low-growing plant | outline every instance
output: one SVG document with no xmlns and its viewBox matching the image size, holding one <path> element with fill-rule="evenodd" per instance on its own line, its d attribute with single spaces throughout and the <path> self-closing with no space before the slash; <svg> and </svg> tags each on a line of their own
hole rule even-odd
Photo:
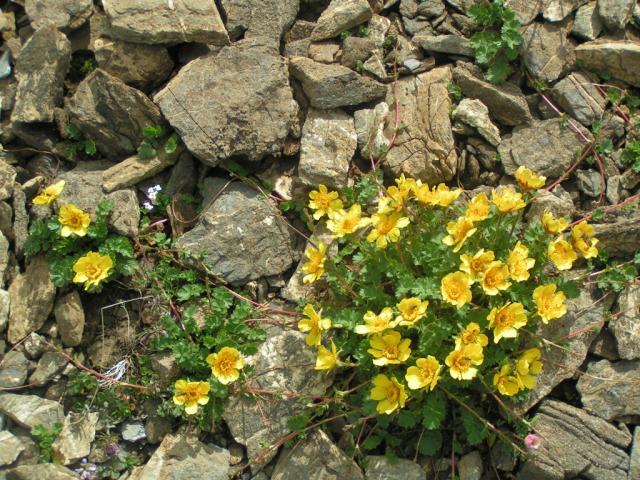
<svg viewBox="0 0 640 480">
<path fill-rule="evenodd" d="M 101 385 L 95 377 L 88 373 L 80 371 L 71 375 L 68 380 L 65 393 L 66 397 L 65 403 L 71 411 L 78 413 L 90 411 L 96 412 L 99 414 L 101 421 L 113 425 L 125 420 L 131 416 L 131 407 L 128 401 L 123 398 L 109 385 Z"/>
<path fill-rule="evenodd" d="M 89 156 L 94 156 L 97 152 L 96 143 L 91 139 L 85 138 L 77 126 L 72 123 L 67 123 L 65 126 L 65 131 L 71 143 L 66 147 L 65 154 L 71 159 L 75 159 L 79 153 L 83 153 Z"/>
<path fill-rule="evenodd" d="M 164 149 L 166 154 L 171 154 L 175 152 L 180 142 L 180 138 L 175 132 L 171 133 L 166 132 L 162 126 L 156 125 L 148 125 L 143 128 L 143 139 L 137 150 L 138 157 L 142 159 L 151 159 L 156 157 L 160 148 Z"/>
<path fill-rule="evenodd" d="M 39 461 L 42 463 L 48 463 L 52 461 L 52 446 L 62 430 L 62 423 L 56 422 L 49 428 L 43 425 L 37 425 L 33 427 L 30 432 L 33 438 L 34 437 L 39 448 Z"/>
<path fill-rule="evenodd" d="M 636 140 L 629 142 L 623 151 L 622 157 L 623 161 L 631 166 L 631 169 L 637 173 L 640 173 L 640 140 Z"/>
</svg>

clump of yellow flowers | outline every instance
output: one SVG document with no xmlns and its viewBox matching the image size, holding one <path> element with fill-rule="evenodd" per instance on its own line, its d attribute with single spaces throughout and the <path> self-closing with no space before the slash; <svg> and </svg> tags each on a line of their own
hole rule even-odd
<svg viewBox="0 0 640 480">
<path fill-rule="evenodd" d="M 406 409 L 423 420 L 423 424 L 433 428 L 435 411 L 458 408 L 462 398 L 481 406 L 487 394 L 521 398 L 535 386 L 544 365 L 538 326 L 563 318 L 567 312 L 567 300 L 576 289 L 563 274 L 581 260 L 598 256 L 593 227 L 584 221 L 573 223 L 548 211 L 532 221 L 524 222 L 525 210 L 547 179 L 522 166 L 515 172 L 515 185 L 504 185 L 492 190 L 483 188 L 470 193 L 441 184 L 433 186 L 402 175 L 389 187 L 378 183 L 378 192 L 363 202 L 355 202 L 353 196 L 334 192 L 321 185 L 310 193 L 308 206 L 314 218 L 324 223 L 333 237 L 332 243 L 313 242 L 308 245 L 302 267 L 305 284 L 321 281 L 327 294 L 315 303 L 306 305 L 298 329 L 306 334 L 306 343 L 317 350 L 316 370 L 344 372 L 346 379 L 368 386 L 368 394 L 355 393 L 354 402 L 361 397 L 365 411 L 387 416 Z M 459 415 L 470 415 L 462 409 Z"/>
</svg>

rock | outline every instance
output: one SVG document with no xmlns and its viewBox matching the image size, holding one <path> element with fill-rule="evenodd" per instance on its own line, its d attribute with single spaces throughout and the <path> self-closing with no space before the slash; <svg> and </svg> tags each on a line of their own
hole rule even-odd
<svg viewBox="0 0 640 480">
<path fill-rule="evenodd" d="M 365 472 L 366 480 L 426 480 L 426 474 L 419 464 L 406 459 L 397 459 L 394 463 L 390 463 L 385 456 L 367 456 L 367 466 Z"/>
<path fill-rule="evenodd" d="M 43 386 L 50 382 L 54 377 L 62 372 L 69 362 L 63 357 L 63 356 L 56 352 L 45 352 L 38 362 L 36 369 L 29 378 L 29 384 L 36 386 Z"/>
<path fill-rule="evenodd" d="M 38 256 L 33 258 L 27 266 L 25 272 L 18 274 L 8 289 L 11 305 L 7 338 L 11 344 L 15 344 L 26 336 L 42 327 L 52 309 L 55 295 L 55 288 L 51 281 L 48 262 L 44 256 Z"/>
<path fill-rule="evenodd" d="M 45 399 L 35 395 L 23 395 L 8 393 L 4 393 L 0 395 L 0 413 L 6 415 L 12 420 L 22 427 L 29 429 L 37 425 L 41 425 L 51 429 L 55 423 L 63 423 L 64 417 L 62 405 L 54 401 Z"/>
<path fill-rule="evenodd" d="M 83 25 L 87 19 L 91 16 L 93 4 L 91 0 L 49 0 L 45 2 L 38 0 L 25 0 L 24 5 L 25 10 L 30 22 L 30 26 L 36 30 L 47 25 L 52 24 L 56 27 L 66 31 L 75 29 Z"/>
<path fill-rule="evenodd" d="M 116 38 L 132 42 L 151 44 L 170 44 L 188 42 L 194 42 L 218 45 L 225 45 L 229 43 L 228 35 L 214 1 L 190 0 L 183 0 L 179 2 L 166 2 L 162 0 L 103 0 L 104 11 L 109 19 L 111 34 Z"/>
<path fill-rule="evenodd" d="M 571 218 L 575 208 L 570 194 L 564 190 L 561 186 L 557 186 L 550 192 L 541 191 L 532 199 L 530 208 L 525 217 L 527 221 L 537 221 L 539 222 L 545 210 L 549 210 L 554 216 L 558 217 L 562 216 L 568 219 Z"/>
<path fill-rule="evenodd" d="M 640 87 L 640 45 L 633 41 L 597 40 L 584 43 L 578 46 L 575 51 L 577 59 L 587 68 L 594 71 L 606 71 L 614 77 L 624 81 L 636 87 Z"/>
<path fill-rule="evenodd" d="M 420 33 L 414 36 L 412 41 L 426 51 L 433 52 L 471 57 L 475 57 L 475 52 L 469 40 L 460 35 L 433 35 L 430 33 Z"/>
<path fill-rule="evenodd" d="M 180 71 L 154 99 L 171 125 L 180 135 L 190 152 L 209 165 L 215 166 L 221 161 L 233 156 L 240 156 L 251 161 L 261 160 L 264 156 L 281 152 L 288 134 L 297 127 L 298 108 L 289 85 L 286 63 L 274 47 L 263 44 L 261 40 L 249 40 L 238 42 L 221 50 L 216 56 L 212 54 L 199 58 L 185 66 Z"/>
<path fill-rule="evenodd" d="M 348 36 L 344 41 L 342 45 L 342 51 L 341 64 L 351 69 L 355 69 L 359 62 L 364 63 L 371 55 L 375 51 L 377 47 L 374 41 L 369 37 Z"/>
<path fill-rule="evenodd" d="M 94 43 L 95 58 L 99 68 L 118 78 L 128 85 L 144 90 L 151 89 L 164 81 L 171 74 L 174 64 L 165 46 L 147 45 L 103 38 L 99 38 Z"/>
<path fill-rule="evenodd" d="M 193 194 L 196 187 L 198 176 L 198 164 L 189 152 L 183 152 L 179 157 L 178 161 L 172 169 L 170 177 L 164 190 L 165 194 L 171 197 L 178 194 Z"/>
<path fill-rule="evenodd" d="M 565 18 L 579 7 L 590 0 L 552 0 L 545 4 L 542 13 L 545 19 L 551 22 L 556 22 L 564 20 Z"/>
<path fill-rule="evenodd" d="M 385 150 L 389 142 L 384 133 L 385 121 L 389 112 L 389 107 L 385 102 L 381 102 L 372 109 L 365 109 L 354 111 L 354 124 L 358 141 L 358 147 L 363 158 L 368 158 L 371 156 L 375 159 Z"/>
<path fill-rule="evenodd" d="M 562 119 L 556 118 L 548 120 L 536 121 L 530 125 L 515 127 L 511 135 L 504 136 L 498 150 L 506 173 L 513 175 L 519 166 L 526 166 L 535 172 L 548 178 L 556 178 L 562 175 L 575 161 L 575 155 L 583 146 L 583 140 L 572 128 L 563 125 Z M 583 128 L 582 133 L 588 138 L 592 137 L 590 132 Z"/>
<path fill-rule="evenodd" d="M 209 480 L 227 480 L 229 467 L 229 452 L 215 445 L 202 443 L 195 437 L 177 434 L 175 435 L 167 435 L 144 467 L 137 480 L 177 479 L 184 480 L 201 480 L 205 478 Z"/>
<path fill-rule="evenodd" d="M 489 118 L 489 109 L 480 101 L 466 98 L 461 100 L 457 107 L 453 110 L 452 114 L 453 120 L 458 120 L 476 129 L 480 135 L 486 139 L 492 145 L 497 146 L 501 142 L 499 129 L 493 124 Z"/>
<path fill-rule="evenodd" d="M 291 431 L 286 422 L 291 417 L 299 414 L 305 409 L 305 402 L 299 398 L 322 395 L 331 383 L 333 377 L 314 370 L 315 354 L 305 343 L 303 333 L 274 327 L 273 334 L 260 347 L 254 358 L 254 388 L 278 391 L 295 391 L 301 395 L 292 397 L 285 395 L 271 397 L 267 403 L 245 395 L 232 396 L 227 403 L 223 416 L 235 441 L 246 446 L 248 459 L 253 464 L 263 465 L 276 455 L 276 450 L 269 450 L 269 446 Z M 324 458 L 333 456 L 325 452 L 320 456 Z M 304 476 L 290 478 L 308 478 Z"/>
<path fill-rule="evenodd" d="M 102 186 L 105 192 L 111 192 L 135 185 L 158 174 L 176 163 L 183 148 L 176 149 L 173 153 L 169 154 L 165 152 L 164 148 L 159 148 L 156 157 L 149 159 L 142 159 L 136 154 L 110 167 L 103 172 L 102 177 Z"/>
<path fill-rule="evenodd" d="M 585 170 L 577 170 L 575 173 L 577 180 L 578 189 L 586 195 L 590 197 L 598 197 L 602 190 L 600 173 L 592 169 L 587 169 Z"/>
<path fill-rule="evenodd" d="M 343 32 L 352 28 L 371 19 L 373 13 L 367 0 L 332 0 L 328 7 L 321 14 L 311 35 L 312 40 L 317 41 L 332 38 L 339 35 Z"/>
<path fill-rule="evenodd" d="M 614 31 L 622 30 L 631 18 L 634 7 L 636 4 L 636 0 L 597 0 L 597 12 L 607 29 Z"/>
<path fill-rule="evenodd" d="M 627 471 L 629 463 L 629 457 L 625 451 L 631 442 L 631 436 L 627 430 L 619 429 L 601 419 L 572 406 L 553 400 L 544 400 L 537 414 L 536 431 L 543 439 L 538 450 L 530 450 L 531 458 L 526 461 L 517 477 L 518 480 L 539 479 L 560 480 L 573 477 L 577 474 L 588 472 L 586 478 L 594 480 L 627 480 Z"/>
<path fill-rule="evenodd" d="M 293 262 L 292 251 L 292 234 L 283 218 L 271 201 L 252 188 L 244 184 L 233 184 L 223 191 L 212 204 L 203 211 L 196 226 L 177 240 L 178 247 L 195 252 L 203 252 L 205 261 L 215 274 L 221 275 L 225 280 L 237 286 L 265 276 L 277 275 L 287 270 Z"/>
<path fill-rule="evenodd" d="M 629 219 L 624 219 L 615 223 L 603 224 L 595 224 L 594 227 L 595 234 L 600 241 L 599 245 L 608 252 L 611 257 L 618 257 L 632 255 L 636 253 L 640 242 L 640 220 L 637 216 Z"/>
<path fill-rule="evenodd" d="M 135 420 L 125 422 L 120 426 L 120 430 L 122 437 L 125 441 L 132 442 L 137 442 L 146 438 L 146 434 L 144 424 L 140 421 Z"/>
<path fill-rule="evenodd" d="M 618 299 L 618 310 L 620 314 L 611 317 L 608 327 L 614 336 L 620 358 L 628 360 L 640 358 L 640 324 L 637 320 L 640 312 L 640 285 L 636 283 L 631 283 L 625 287 Z"/>
<path fill-rule="evenodd" d="M 630 462 L 629 470 L 628 475 L 628 480 L 632 480 L 636 478 L 640 478 L 640 427 L 636 427 L 634 430 L 633 442 L 631 447 Z"/>
<path fill-rule="evenodd" d="M 612 363 L 605 359 L 595 362 L 590 362 L 585 375 L 581 376 L 577 383 L 577 387 L 583 407 L 606 420 L 625 420 L 640 417 L 640 388 L 637 381 L 640 364 L 640 360 L 629 361 L 625 360 Z"/>
<path fill-rule="evenodd" d="M 6 354 L 0 363 L 0 388 L 5 389 L 9 389 L 21 386 L 25 383 L 28 374 L 29 362 L 23 353 L 15 350 L 11 350 Z"/>
<path fill-rule="evenodd" d="M 584 40 L 595 40 L 599 35 L 603 28 L 601 19 L 596 10 L 596 1 L 591 1 L 591 2 L 579 8 L 576 13 L 572 30 L 572 34 L 577 37 Z"/>
<path fill-rule="evenodd" d="M 283 451 L 272 473 L 271 480 L 296 480 L 308 478 L 313 478 L 319 480 L 340 480 L 345 479 L 356 480 L 364 478 L 357 464 L 335 445 L 323 431 L 319 429 L 311 433 L 293 448 Z"/>
<path fill-rule="evenodd" d="M 0 289 L 0 333 L 4 332 L 8 326 L 10 306 L 10 299 L 8 291 Z"/>
<path fill-rule="evenodd" d="M 148 443 L 155 444 L 160 443 L 164 437 L 172 432 L 173 426 L 170 421 L 163 417 L 157 416 L 150 416 L 145 423 L 145 433 Z"/>
<path fill-rule="evenodd" d="M 295 57 L 290 60 L 290 67 L 291 75 L 301 83 L 303 91 L 313 107 L 321 109 L 332 109 L 345 106 L 356 105 L 378 99 L 385 95 L 387 88 L 382 84 L 374 80 L 360 75 L 348 68 L 338 65 L 327 65 L 302 57 Z"/>
<path fill-rule="evenodd" d="M 590 347 L 589 352 L 612 361 L 619 360 L 619 355 L 616 347 L 615 340 L 609 329 L 603 329 L 592 343 Z"/>
<path fill-rule="evenodd" d="M 299 167 L 298 172 L 301 182 L 313 188 L 319 184 L 324 184 L 331 189 L 341 189 L 346 185 L 350 162 L 355 152 L 357 144 L 357 137 L 352 117 L 340 110 L 323 110 L 310 109 L 307 115 L 302 132 Z"/>
<path fill-rule="evenodd" d="M 62 430 L 54 442 L 52 446 L 53 457 L 56 462 L 65 465 L 72 464 L 89 455 L 91 448 L 91 444 L 95 437 L 96 426 L 100 416 L 95 412 L 88 413 L 76 414 L 71 413 L 65 418 Z"/>
<path fill-rule="evenodd" d="M 385 166 L 396 178 L 401 174 L 421 180 L 430 184 L 435 184 L 451 180 L 457 172 L 457 158 L 449 113 L 451 102 L 448 92 L 448 86 L 452 80 L 450 67 L 445 66 L 411 77 L 400 79 L 397 86 L 399 106 L 403 124 L 407 126 L 397 133 L 395 145 L 386 155 Z M 391 106 L 387 123 L 388 128 L 393 129 L 395 112 L 394 87 L 390 85 L 388 91 L 386 102 Z M 394 132 L 388 131 L 386 135 L 391 138 Z"/>
<path fill-rule="evenodd" d="M 606 178 L 606 197 L 612 205 L 614 205 L 621 201 L 620 200 L 623 193 L 622 181 L 620 175 L 614 175 Z"/>
<path fill-rule="evenodd" d="M 71 46 L 65 35 L 59 32 L 55 25 L 49 25 L 41 28 L 35 32 L 23 46 L 16 61 L 16 77 L 18 81 L 14 107 L 11 118 L 12 122 L 52 122 L 54 109 L 61 103 L 63 95 L 63 82 L 69 66 L 71 55 Z"/>
<path fill-rule="evenodd" d="M 33 332 L 24 340 L 22 344 L 24 348 L 24 351 L 30 359 L 35 360 L 39 359 L 45 351 L 50 348 L 47 344 L 47 341 L 45 337 L 34 332 Z"/>
<path fill-rule="evenodd" d="M 272 46 L 279 48 L 282 35 L 291 27 L 295 20 L 299 9 L 299 0 L 222 0 L 221 5 L 226 18 L 226 27 L 232 39 L 244 38 L 249 39 L 257 37 L 263 37 L 268 38 Z"/>
<path fill-rule="evenodd" d="M 574 73 L 569 75 L 557 83 L 553 88 L 551 92 L 552 96 L 561 109 L 584 125 L 590 125 L 595 120 L 601 118 L 606 107 L 606 100 L 594 85 L 595 81 L 588 76 L 582 73 Z"/>
<path fill-rule="evenodd" d="M 80 296 L 77 290 L 72 291 L 61 297 L 57 301 L 54 308 L 54 313 L 58 327 L 58 330 L 62 341 L 65 346 L 73 347 L 79 345 L 82 339 L 85 322 L 85 316 Z"/>
<path fill-rule="evenodd" d="M 545 2 L 542 0 L 506 0 L 504 5 L 514 11 L 519 22 L 523 25 L 528 25 L 536 18 L 541 11 Z"/>
<path fill-rule="evenodd" d="M 338 43 L 328 42 L 322 42 L 320 43 L 310 43 L 306 56 L 317 62 L 326 63 L 333 63 L 339 56 L 340 50 L 340 46 Z"/>
<path fill-rule="evenodd" d="M 20 257 L 23 255 L 24 247 L 28 237 L 28 233 L 29 217 L 27 212 L 26 197 L 24 192 L 20 186 L 16 183 L 14 186 L 13 197 L 13 227 L 12 229 L 14 237 L 14 248 L 16 256 Z"/>
<path fill-rule="evenodd" d="M 14 192 L 14 186 L 17 173 L 14 167 L 8 164 L 5 159 L 0 159 L 0 200 L 5 200 L 10 199 Z"/>
<path fill-rule="evenodd" d="M 9 254 L 9 242 L 0 229 L 0 287 L 5 287 L 5 276 L 10 259 Z M 2 320 L 1 309 L 0 310 L 0 332 L 3 331 L 2 324 L 3 324 Z M 0 292 L 4 292 L 1 289 Z M 0 306 L 2 303 L 0 300 Z"/>
<path fill-rule="evenodd" d="M 0 466 L 8 465 L 14 462 L 25 448 L 20 439 L 8 431 L 4 430 L 0 432 Z"/>
<path fill-rule="evenodd" d="M 560 24 L 532 23 L 523 30 L 522 35 L 523 41 L 520 48 L 520 52 L 523 63 L 534 78 L 544 82 L 552 82 L 558 79 L 575 61 L 574 47 L 567 38 L 567 32 L 565 26 Z"/>
<path fill-rule="evenodd" d="M 157 380 L 160 385 L 165 388 L 178 379 L 181 371 L 172 353 L 170 352 L 159 352 L 150 356 L 150 362 L 151 368 L 157 376 Z"/>
<path fill-rule="evenodd" d="M 508 126 L 514 126 L 528 123 L 532 121 L 532 117 L 525 97 L 521 90 L 515 85 L 507 82 L 501 85 L 494 85 L 479 78 L 471 71 L 464 67 L 459 66 L 453 69 L 453 77 L 456 84 L 459 85 L 465 97 L 479 100 L 488 107 L 490 116 L 498 122 Z"/>
<path fill-rule="evenodd" d="M 483 459 L 478 451 L 474 450 L 460 458 L 457 465 L 458 473 L 460 480 L 480 480 L 483 472 Z"/>
<path fill-rule="evenodd" d="M 31 465 L 22 465 L 14 468 L 6 472 L 6 480 L 32 480 L 36 479 L 57 480 L 77 480 L 78 476 L 72 471 L 63 466 L 50 463 L 45 464 Z"/>
</svg>

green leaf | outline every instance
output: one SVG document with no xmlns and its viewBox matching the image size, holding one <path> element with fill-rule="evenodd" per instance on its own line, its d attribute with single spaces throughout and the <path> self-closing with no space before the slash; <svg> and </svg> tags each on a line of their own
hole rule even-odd
<svg viewBox="0 0 640 480">
<path fill-rule="evenodd" d="M 297 431 L 302 430 L 307 427 L 308 424 L 311 417 L 309 413 L 303 413 L 298 415 L 291 417 L 287 420 L 287 426 L 293 431 Z"/>
<path fill-rule="evenodd" d="M 60 259 L 49 259 L 51 279 L 53 284 L 57 287 L 60 288 L 64 287 L 70 283 L 74 275 L 73 268 L 75 261 L 74 257 L 64 257 Z"/>
<path fill-rule="evenodd" d="M 461 421 L 466 437 L 467 442 L 472 446 L 477 445 L 483 441 L 488 436 L 489 432 L 487 426 L 467 410 L 465 409 L 461 409 L 460 414 Z"/>
<path fill-rule="evenodd" d="M 68 136 L 70 140 L 76 141 L 80 141 L 82 136 L 81 133 L 79 129 L 76 125 L 71 123 L 67 123 L 65 126 L 65 131 Z"/>
<path fill-rule="evenodd" d="M 566 298 L 570 299 L 574 299 L 580 296 L 580 286 L 574 281 L 567 279 L 563 278 L 559 278 L 557 282 L 558 288 L 565 294 Z"/>
<path fill-rule="evenodd" d="M 366 450 L 373 450 L 377 448 L 381 443 L 383 439 L 383 437 L 376 435 L 369 435 L 362 443 L 362 448 Z"/>
<path fill-rule="evenodd" d="M 396 421 L 398 425 L 403 428 L 412 428 L 418 423 L 418 419 L 415 413 L 411 411 L 407 410 L 401 410 L 397 416 Z"/>
<path fill-rule="evenodd" d="M 137 150 L 138 156 L 141 159 L 151 159 L 156 157 L 157 153 L 155 149 L 149 141 L 143 140 Z"/>
<path fill-rule="evenodd" d="M 92 156 L 96 154 L 97 150 L 96 145 L 94 141 L 90 139 L 84 141 L 84 150 L 87 155 Z"/>
<path fill-rule="evenodd" d="M 153 139 L 158 139 L 164 135 L 164 131 L 162 127 L 158 125 L 150 125 L 143 127 L 143 136 L 148 139 L 155 140 Z"/>
<path fill-rule="evenodd" d="M 511 72 L 508 62 L 505 58 L 497 57 L 492 65 L 488 69 L 486 75 L 486 79 L 490 82 L 496 84 L 502 83 L 507 80 L 508 77 Z"/>
<path fill-rule="evenodd" d="M 172 133 L 167 140 L 164 146 L 164 149 L 167 154 L 173 154 L 176 150 L 179 142 L 179 138 L 177 134 L 176 133 Z"/>
<path fill-rule="evenodd" d="M 447 407 L 447 401 L 443 394 L 437 391 L 429 393 L 424 404 L 422 412 L 422 425 L 428 430 L 433 430 L 439 428 L 446 415 Z"/>
<path fill-rule="evenodd" d="M 205 291 L 205 287 L 201 284 L 189 284 L 181 286 L 177 293 L 177 297 L 178 301 L 183 302 L 196 298 L 199 298 Z"/>
<path fill-rule="evenodd" d="M 440 451 L 442 444 L 442 435 L 440 431 L 434 430 L 427 430 L 423 432 L 417 447 L 419 452 L 423 455 L 429 456 L 434 455 Z"/>
</svg>

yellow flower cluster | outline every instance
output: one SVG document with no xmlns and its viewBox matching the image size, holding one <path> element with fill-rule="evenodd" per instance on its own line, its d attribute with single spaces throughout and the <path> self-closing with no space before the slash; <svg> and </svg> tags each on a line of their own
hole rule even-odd
<svg viewBox="0 0 640 480">
<path fill-rule="evenodd" d="M 561 235 L 549 243 L 547 251 L 547 255 L 559 271 L 571 269 L 579 254 L 586 259 L 594 258 L 598 256 L 598 251 L 597 247 L 598 239 L 594 237 L 594 228 L 585 221 L 582 221 L 573 227 L 568 237 Z M 549 232 L 549 225 L 555 225 L 554 221 L 560 222 L 563 231 L 566 227 L 566 222 L 561 218 L 556 220 L 546 211 L 542 219 L 542 223 L 545 229 Z M 545 215 L 547 215 L 546 224 L 545 221 Z"/>
<path fill-rule="evenodd" d="M 537 377 L 544 366 L 540 360 L 542 354 L 538 349 L 534 348 L 524 351 L 513 365 L 509 364 L 504 364 L 494 376 L 493 381 L 494 385 L 502 395 L 509 396 L 513 396 L 522 390 L 535 388 L 537 381 Z"/>
<path fill-rule="evenodd" d="M 307 345 L 317 347 L 317 355 L 315 369 L 322 371 L 330 371 L 343 364 L 339 358 L 339 353 L 336 346 L 332 340 L 330 342 L 330 349 L 321 344 L 323 333 L 329 331 L 332 326 L 332 321 L 328 318 L 322 318 L 322 311 L 318 312 L 312 304 L 308 304 L 304 307 L 303 312 L 306 317 L 298 322 L 298 329 L 302 332 L 308 333 L 305 340 Z"/>
</svg>

